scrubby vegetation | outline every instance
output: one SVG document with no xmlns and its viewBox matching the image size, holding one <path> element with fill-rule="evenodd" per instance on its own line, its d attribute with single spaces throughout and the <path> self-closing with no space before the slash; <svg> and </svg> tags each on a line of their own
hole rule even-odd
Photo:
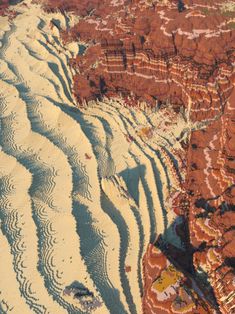
<svg viewBox="0 0 235 314">
<path fill-rule="evenodd" d="M 206 7 L 204 7 L 200 9 L 203 14 L 207 16 L 213 14 L 213 13 L 217 13 L 221 14 L 226 17 L 235 17 L 235 2 L 231 1 L 227 1 L 221 5 L 219 10 L 215 11 L 214 9 Z"/>
<path fill-rule="evenodd" d="M 229 28 L 235 30 L 235 22 L 229 22 L 227 25 Z"/>
<path fill-rule="evenodd" d="M 235 15 L 235 2 L 231 1 L 228 1 L 223 4 L 222 5 L 220 10 L 222 15 L 226 16 L 227 17 L 234 17 Z"/>
</svg>

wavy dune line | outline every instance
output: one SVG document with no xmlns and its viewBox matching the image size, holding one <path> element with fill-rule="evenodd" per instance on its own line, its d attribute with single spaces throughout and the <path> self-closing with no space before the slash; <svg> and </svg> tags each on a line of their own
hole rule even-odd
<svg viewBox="0 0 235 314">
<path fill-rule="evenodd" d="M 92 144 L 93 148 L 98 164 L 98 169 L 100 177 L 108 177 L 113 175 L 116 171 L 116 167 L 117 161 L 114 162 L 112 156 L 112 151 L 110 147 L 112 143 L 113 136 L 107 128 L 107 122 L 100 116 L 96 116 L 91 110 L 88 114 L 83 116 L 85 122 L 83 122 L 86 126 L 86 133 L 87 137 L 92 138 Z"/>
<path fill-rule="evenodd" d="M 131 313 L 141 313 L 141 294 L 140 287 L 135 283 L 142 280 L 140 278 L 140 264 L 139 255 L 136 251 L 136 247 L 141 248 L 141 244 L 140 237 L 142 235 L 137 221 L 135 215 L 133 211 L 136 206 L 134 202 L 129 199 L 127 190 L 123 181 L 119 178 L 115 176 L 109 179 L 102 179 L 102 187 L 104 192 L 112 203 L 118 213 L 122 218 L 118 226 L 121 239 L 125 234 L 125 228 L 127 233 L 126 238 L 127 239 L 123 239 L 124 245 L 127 247 L 119 254 L 122 256 L 120 262 L 124 261 L 124 265 L 122 265 L 122 276 L 125 277 L 126 276 L 129 283 L 125 284 L 125 280 L 122 284 L 125 285 L 126 293 L 125 293 L 130 305 Z M 123 271 L 126 267 L 131 265 L 131 272 L 124 274 Z M 130 290 L 130 294 L 128 297 L 128 290 Z M 118 214 L 114 212 L 114 216 Z M 131 226 L 131 230 L 129 230 L 129 226 Z"/>
<path fill-rule="evenodd" d="M 63 26 L 66 22 L 62 14 L 45 14 L 38 5 L 32 4 L 30 0 L 26 0 L 27 8 L 19 4 L 14 7 L 20 13 L 9 26 L 4 19 L 3 31 L 0 35 L 2 46 L 0 50 L 0 109 L 1 147 L 0 156 L 1 208 L 0 212 L 1 226 L 0 241 L 4 248 L 3 260 L 8 263 L 7 268 L 11 285 L 6 285 L 6 276 L 0 282 L 0 312 L 16 313 L 17 306 L 25 313 L 37 313 L 106 314 L 137 314 L 141 313 L 142 277 L 142 258 L 150 240 L 169 226 L 173 218 L 167 210 L 165 200 L 172 187 L 177 187 L 170 156 L 172 147 L 176 143 L 169 136 L 165 138 L 159 133 L 157 139 L 148 139 L 139 134 L 139 130 L 146 125 L 153 127 L 159 117 L 158 113 L 149 115 L 142 110 L 136 112 L 130 108 L 125 108 L 120 100 L 116 100 L 91 103 L 87 109 L 75 109 L 72 93 L 72 74 L 68 65 L 69 58 L 77 52 L 70 50 L 60 40 L 58 30 L 49 28 L 51 19 L 56 18 Z M 85 288 L 91 295 L 81 296 Z M 168 143 L 165 151 L 160 147 Z"/>
<path fill-rule="evenodd" d="M 20 296 L 19 289 L 19 284 L 16 278 L 16 274 L 13 265 L 13 259 L 10 246 L 6 238 L 0 229 L 0 251 L 1 255 L 0 264 L 0 274 L 1 278 L 0 295 L 0 312 L 4 314 L 7 313 L 18 314 L 20 310 L 20 312 L 27 314 L 32 313 L 30 309 L 27 305 L 23 297 L 24 296 Z"/>
<path fill-rule="evenodd" d="M 0 198 L 1 210 L 1 218 L 7 240 L 11 246 L 13 257 L 13 264 L 17 274 L 17 279 L 19 283 L 22 294 L 31 308 L 37 313 L 45 312 L 50 313 L 64 313 L 48 295 L 44 285 L 43 279 L 37 271 L 38 256 L 37 251 L 38 240 L 36 236 L 36 230 L 32 216 L 31 201 L 28 194 L 28 190 L 31 184 L 32 178 L 30 173 L 12 157 L 2 152 L 1 153 L 1 160 L 5 166 L 0 168 L 1 184 L 1 194 Z M 43 307 L 43 302 L 46 302 L 47 308 Z M 15 194 L 21 196 L 16 199 Z M 29 256 L 28 252 L 32 252 Z M 24 179 L 22 183 L 22 178 Z"/>
<path fill-rule="evenodd" d="M 67 168 L 68 162 L 60 152 L 46 138 L 42 138 L 34 132 L 30 132 L 27 128 L 26 118 L 24 116 L 25 112 L 22 108 L 22 115 L 18 109 L 11 116 L 15 117 L 9 122 L 5 117 L 2 124 L 6 126 L 3 130 L 3 140 L 2 144 L 5 149 L 18 158 L 34 173 L 34 181 L 31 187 L 31 196 L 34 204 L 36 215 L 38 208 L 44 211 L 46 218 L 42 219 L 39 214 L 36 220 L 39 224 L 41 247 L 41 263 L 46 281 L 50 284 L 50 291 L 53 295 L 61 300 L 61 287 L 72 282 L 74 278 L 80 278 L 83 282 L 87 273 L 81 274 L 81 270 L 82 262 L 79 254 L 74 254 L 79 246 L 75 233 L 76 228 L 74 220 L 70 213 L 66 214 L 66 210 L 68 211 L 72 206 L 70 197 L 72 186 L 72 180 L 70 168 Z M 25 136 L 21 135 L 15 127 L 17 125 L 20 129 L 25 131 Z M 68 249 L 67 244 L 72 240 L 72 244 Z M 67 257 L 70 250 L 71 255 L 69 260 Z M 81 266 L 78 274 L 77 264 Z M 61 213 L 63 213 L 63 220 L 61 220 Z M 58 269 L 59 265 L 62 270 Z M 74 230 L 74 235 L 71 231 Z M 65 181 L 66 177 L 68 181 Z"/>
<path fill-rule="evenodd" d="M 163 218 L 160 214 L 161 205 L 159 201 L 159 198 L 157 189 L 156 184 L 153 173 L 154 173 L 153 164 L 149 157 L 141 147 L 138 142 L 139 140 L 134 130 L 129 128 L 129 125 L 125 123 L 120 115 L 115 108 L 108 105 L 106 109 L 106 103 L 102 107 L 102 111 L 103 113 L 107 111 L 106 119 L 111 121 L 112 126 L 114 126 L 114 123 L 118 125 L 118 129 L 122 131 L 123 134 L 128 134 L 131 138 L 136 139 L 131 142 L 129 153 L 133 155 L 132 156 L 136 162 L 136 163 L 140 165 L 144 165 L 146 175 L 144 176 L 146 188 L 148 189 L 147 195 L 148 197 L 148 203 L 151 208 L 150 213 L 153 212 L 151 219 L 152 223 L 156 222 L 155 223 L 152 228 L 152 232 L 155 233 L 156 229 L 155 224 L 157 224 L 157 230 L 160 234 L 164 229 L 162 219 Z M 155 218 L 158 213 L 158 219 Z"/>
<path fill-rule="evenodd" d="M 46 102 L 42 103 L 39 106 L 35 104 L 34 108 L 38 108 L 33 113 L 29 114 L 29 117 L 38 115 L 41 119 L 40 121 L 35 119 L 36 122 L 32 123 L 33 127 L 37 128 L 37 131 L 44 134 L 60 148 L 68 157 L 68 159 L 73 171 L 73 185 L 74 183 L 73 195 L 78 196 L 77 193 L 87 198 L 89 203 L 90 198 L 99 202 L 99 195 L 96 194 L 99 190 L 99 184 L 97 178 L 97 173 L 93 170 L 97 168 L 96 160 L 91 148 L 89 149 L 89 143 L 86 137 L 84 137 L 79 125 L 79 124 L 64 113 L 60 111 L 58 107 L 52 107 L 52 105 Z M 105 233 L 105 238 L 109 237 L 109 247 L 115 233 L 115 230 L 113 230 L 112 236 L 107 234 L 106 228 L 103 227 L 104 221 L 108 224 L 107 218 L 104 215 L 102 208 L 99 212 L 97 207 L 93 212 L 91 209 L 92 217 L 97 220 L 96 227 L 100 233 Z M 111 264 L 115 265 L 115 261 L 117 257 L 114 258 L 112 253 L 107 252 L 106 255 Z M 48 110 L 55 115 L 51 116 L 57 120 L 56 121 L 56 128 L 53 127 L 54 121 L 48 121 Z M 87 174 L 88 181 L 85 185 L 85 191 L 80 191 L 84 181 L 87 181 L 86 177 L 83 173 Z M 71 137 L 71 133 L 76 133 L 81 136 L 76 137 L 78 138 Z M 86 154 L 91 158 L 90 162 L 86 162 Z M 81 147 L 87 147 L 87 153 L 85 154 Z M 113 277 L 115 273 L 113 268 L 109 276 Z M 74 202 L 75 207 L 80 206 L 80 202 Z M 56 110 L 59 116 L 56 118 Z M 76 184 L 80 188 L 77 190 Z M 117 282 L 117 279 L 111 281 Z M 79 234 L 81 238 L 83 236 Z"/>
<path fill-rule="evenodd" d="M 111 133 L 115 133 L 115 129 L 114 122 L 119 118 L 119 114 L 115 114 L 113 119 L 114 121 L 110 120 L 110 115 L 106 113 L 104 113 L 104 109 L 105 105 L 102 104 L 102 108 L 97 107 L 99 106 L 94 106 L 87 111 L 94 113 L 96 108 L 97 109 L 101 112 L 95 114 L 95 116 L 100 117 L 98 116 L 104 117 L 101 119 L 107 119 L 105 120 L 110 122 L 111 128 L 113 132 Z M 145 215 L 145 221 L 148 221 L 148 224 L 145 226 L 149 226 L 150 222 L 148 211 L 147 209 L 145 213 L 143 210 L 143 214 L 140 216 Z M 146 247 L 149 240 L 149 229 L 145 240 L 145 244 L 141 244 L 145 247 Z M 135 229 L 133 224 L 131 224 L 133 231 L 133 233 L 135 236 L 141 232 L 134 232 L 134 228 Z M 115 200 L 114 196 L 109 196 L 110 199 L 113 203 L 113 197 Z M 136 297 L 140 294 L 136 293 L 135 294 L 131 294 Z M 127 128 L 123 128 L 123 133 L 126 132 Z M 136 281 L 136 276 L 138 272 L 133 272 L 135 275 L 135 279 Z M 116 208 L 120 208 L 120 204 L 119 206 L 115 204 L 116 206 L 115 205 Z M 138 242 L 137 240 L 136 247 L 139 247 Z M 138 301 L 134 303 L 140 305 L 140 302 L 138 302 Z M 117 131 L 120 130 L 120 126 L 118 126 Z M 116 191 L 114 187 L 113 188 L 114 192 L 115 191 L 113 195 L 114 195 Z M 146 161 L 143 161 L 143 164 L 146 165 Z M 120 234 L 124 234 L 123 229 L 121 233 L 120 231 Z M 132 282 L 131 287 L 135 287 Z M 138 151 L 137 153 L 136 151 L 135 156 L 138 155 Z M 120 114 L 121 109 L 119 107 L 119 112 Z M 133 138 L 136 134 L 132 134 Z M 123 140 L 125 140 L 125 136 L 123 136 Z M 113 190 L 110 187 L 109 191 Z M 134 158 L 132 154 L 131 159 Z M 146 209 L 146 202 L 144 208 Z M 163 172 L 164 180 L 165 178 L 164 174 Z M 146 198 L 144 198 L 144 201 L 146 201 Z M 135 250 L 136 257 L 138 254 L 137 255 Z M 115 156 L 113 159 L 115 160 Z M 139 312 L 140 308 L 138 308 Z M 133 266 L 133 263 L 129 263 L 132 264 Z M 114 109 L 109 109 L 112 110 Z M 159 162 L 158 165 L 159 167 Z M 143 201 L 143 196 L 142 199 Z"/>
<path fill-rule="evenodd" d="M 42 180 L 45 179 L 45 175 L 48 175 L 48 170 L 45 169 L 45 172 L 40 174 L 37 178 L 37 184 L 44 187 L 44 194 L 43 196 L 44 198 L 41 197 L 42 200 L 50 206 L 56 208 L 55 204 L 52 202 L 56 200 L 51 200 L 50 194 L 51 190 L 45 191 L 46 182 L 48 183 L 49 182 L 53 183 L 54 179 L 55 179 L 54 176 L 49 176 L 45 181 L 44 183 Z M 50 268 L 52 268 L 51 256 L 48 254 L 44 253 L 44 255 L 42 255 L 42 259 L 44 256 L 44 260 L 46 257 L 48 261 L 44 262 L 47 264 L 47 267 L 45 268 L 46 272 L 49 272 L 48 268 L 48 265 L 51 266 Z M 38 195 L 38 191 L 37 191 L 35 196 L 33 195 L 32 195 L 34 202 L 36 208 L 40 208 L 39 204 L 37 203 L 37 199 L 40 199 L 40 195 Z M 94 167 L 92 165 L 92 170 L 89 172 L 93 174 L 90 176 L 94 178 L 95 174 L 93 170 Z M 51 277 L 53 278 L 54 282 L 56 282 L 56 278 L 57 279 L 52 271 Z M 45 241 L 48 242 L 49 234 L 51 235 L 50 231 L 47 230 L 48 232 L 47 237 L 44 238 L 48 240 Z M 16 66 L 17 65 L 14 65 L 16 74 L 17 72 L 19 73 L 20 72 Z M 67 127 L 66 121 L 64 119 L 63 122 L 64 127 Z M 52 185 L 54 186 L 51 188 L 55 188 L 58 184 L 58 182 Z M 94 179 L 93 182 L 97 181 L 97 184 L 96 184 L 98 187 L 98 181 L 95 177 Z M 46 243 L 45 246 L 45 251 L 47 247 L 47 250 L 48 243 Z M 31 85 L 27 92 L 31 91 Z M 65 223 L 66 219 L 63 218 L 63 223 Z M 67 275 L 66 277 L 68 281 L 70 279 Z M 56 287 L 54 287 L 54 292 L 56 292 Z M 26 85 L 30 83 L 28 82 L 24 83 Z M 96 193 L 93 193 L 94 197 L 96 196 Z M 67 266 L 66 270 L 68 271 L 69 268 Z M 45 234 L 46 230 L 45 230 L 42 231 L 44 232 Z M 83 144 L 81 142 L 81 140 L 79 144 Z M 77 143 L 73 143 L 73 147 L 75 144 Z M 47 148 L 46 150 L 52 150 Z M 47 213 L 47 219 L 48 217 L 48 211 Z M 74 241 L 74 245 L 76 242 L 77 241 Z M 22 149 L 22 147 L 20 147 L 21 151 Z M 54 246 L 54 251 L 55 249 L 55 244 Z M 46 208 L 43 210 L 46 211 Z M 54 224 L 56 223 L 53 220 Z M 33 93 L 33 89 L 32 87 L 32 91 Z M 47 198 L 47 194 L 49 195 Z M 59 251 L 63 251 L 62 249 Z M 71 266 L 70 264 L 70 268 L 71 270 Z M 7 56 L 6 52 L 5 55 Z M 70 121 L 68 122 L 71 122 L 71 118 Z M 58 242 L 60 243 L 59 239 Z M 48 161 L 45 162 L 48 163 Z M 57 173 L 54 174 L 57 175 Z M 65 253 L 68 254 L 68 252 Z M 114 261 L 116 259 L 115 257 Z M 82 262 L 78 263 L 81 264 L 81 263 Z M 75 276 L 74 276 L 75 278 L 77 277 Z M 59 121 L 58 124 L 59 126 Z M 12 143 L 12 138 L 11 141 Z M 17 147 L 18 148 L 19 150 L 19 147 Z M 44 224 L 45 226 L 45 221 Z M 110 239 L 111 241 L 111 236 Z"/>
<path fill-rule="evenodd" d="M 71 182 L 70 184 L 71 172 L 68 166 L 66 168 L 67 161 L 61 153 L 45 138 L 41 137 L 37 134 L 32 132 L 26 115 L 24 103 L 18 99 L 18 109 L 14 108 L 9 116 L 1 118 L 2 126 L 2 139 L 1 143 L 4 150 L 8 153 L 19 159 L 20 162 L 34 174 L 34 178 L 31 188 L 31 196 L 33 200 L 41 199 L 45 208 L 51 216 L 56 216 L 55 212 L 64 212 L 66 208 L 71 208 L 71 201 L 69 198 L 71 191 Z M 47 275 L 53 279 L 53 273 L 52 271 Z M 68 178 L 67 184 L 64 186 L 65 178 Z M 64 198 L 60 197 L 63 191 Z M 53 236 L 52 232 L 49 236 Z M 50 281 L 54 284 L 53 280 Z M 7 94 L 5 98 L 7 100 Z"/>
</svg>

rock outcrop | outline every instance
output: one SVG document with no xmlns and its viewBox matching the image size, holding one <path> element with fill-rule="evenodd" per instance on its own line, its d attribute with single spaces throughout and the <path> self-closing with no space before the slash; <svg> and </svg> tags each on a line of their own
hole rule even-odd
<svg viewBox="0 0 235 314">
<path fill-rule="evenodd" d="M 192 287 L 196 284 L 191 279 L 186 276 L 173 265 L 160 250 L 153 245 L 150 244 L 145 255 L 143 262 L 143 267 L 145 276 L 144 281 L 144 285 L 143 312 L 150 314 L 157 313 L 161 314 L 196 313 L 204 314 L 213 313 L 213 310 L 210 305 L 205 302 L 202 298 L 203 295 L 199 296 Z"/>
<path fill-rule="evenodd" d="M 0 3 L 0 15 L 4 15 L 6 10 L 7 9 L 9 5 L 9 1 L 7 0 L 2 0 Z"/>
<path fill-rule="evenodd" d="M 193 125 L 191 134 L 187 141 L 181 144 L 186 148 L 187 170 L 186 180 L 182 182 L 183 190 L 184 206 L 177 209 L 185 218 L 188 225 L 194 274 L 204 276 L 212 288 L 217 304 L 206 305 L 196 300 L 194 288 L 187 289 L 181 283 L 188 276 L 178 271 L 158 249 L 150 245 L 144 261 L 145 281 L 145 290 L 143 304 L 143 313 L 207 313 L 215 311 L 225 314 L 235 313 L 235 276 L 234 272 L 235 260 L 235 174 L 235 94 L 234 85 L 235 33 L 234 29 L 235 7 L 233 1 L 184 1 L 185 10 L 179 12 L 176 1 L 143 1 L 139 0 L 127 1 L 74 0 L 69 2 L 63 0 L 57 1 L 56 7 L 54 1 L 46 0 L 44 8 L 49 11 L 57 9 L 76 12 L 81 18 L 75 26 L 61 32 L 64 41 L 78 40 L 83 43 L 79 55 L 69 61 L 76 73 L 74 77 L 74 94 L 80 103 L 105 96 L 109 97 L 121 95 L 127 100 L 128 104 L 134 106 L 143 101 L 153 107 L 158 106 L 167 101 L 172 104 L 176 112 L 185 107 L 186 117 Z"/>
</svg>

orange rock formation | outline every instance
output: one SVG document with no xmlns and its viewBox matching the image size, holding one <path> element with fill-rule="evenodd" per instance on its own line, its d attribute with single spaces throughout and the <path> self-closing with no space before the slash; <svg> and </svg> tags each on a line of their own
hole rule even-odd
<svg viewBox="0 0 235 314">
<path fill-rule="evenodd" d="M 60 32 L 64 41 L 79 40 L 86 44 L 76 58 L 71 60 L 71 65 L 76 71 L 74 78 L 74 93 L 80 103 L 105 96 L 111 97 L 120 94 L 124 97 L 131 97 L 131 105 L 135 106 L 138 101 L 145 101 L 151 106 L 159 106 L 168 99 L 177 112 L 181 106 L 187 109 L 188 119 L 197 124 L 197 130 L 192 131 L 190 139 L 186 146 L 187 152 L 187 174 L 186 181 L 182 182 L 186 204 L 179 212 L 184 214 L 188 224 L 194 273 L 205 273 L 212 288 L 218 305 L 214 310 L 224 314 L 235 313 L 235 239 L 234 235 L 235 217 L 235 142 L 234 138 L 235 126 L 235 103 L 234 76 L 235 38 L 234 23 L 235 13 L 232 7 L 224 6 L 225 1 L 207 1 L 203 0 L 185 1 L 185 11 L 179 12 L 177 8 L 177 1 L 112 0 L 79 0 L 68 1 L 62 0 L 45 0 L 45 10 L 73 11 L 82 18 L 74 27 Z M 169 271 L 170 264 L 161 252 L 150 245 L 144 261 L 145 279 L 145 290 L 143 304 L 144 313 L 209 313 L 210 309 L 195 301 L 194 292 L 190 293 L 181 283 L 185 276 L 173 267 Z M 162 277 L 170 278 L 165 286 L 158 284 Z M 182 302 L 183 306 L 176 302 L 177 297 Z"/>
</svg>

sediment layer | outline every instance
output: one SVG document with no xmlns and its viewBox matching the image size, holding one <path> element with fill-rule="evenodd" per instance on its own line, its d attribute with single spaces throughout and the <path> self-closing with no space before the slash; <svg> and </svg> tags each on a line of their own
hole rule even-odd
<svg viewBox="0 0 235 314">
<path fill-rule="evenodd" d="M 44 13 L 39 6 L 30 2 L 17 6 L 20 14 L 3 29 L 1 56 L 1 94 L 2 160 L 12 166 L 1 171 L 3 185 L 1 218 L 3 226 L 0 242 L 6 250 L 4 256 L 12 282 L 11 293 L 1 284 L 1 305 L 5 311 L 16 313 L 19 305 L 25 314 L 32 310 L 41 313 L 46 309 L 52 313 L 82 313 L 92 309 L 97 313 L 206 313 L 235 313 L 234 246 L 234 200 L 235 196 L 234 173 L 235 150 L 234 143 L 235 122 L 234 57 L 235 34 L 234 29 L 234 3 L 222 1 L 184 1 L 184 12 L 179 12 L 176 1 L 65 1 L 43 1 Z M 91 294 L 87 305 L 82 298 L 73 299 L 73 281 L 78 282 L 76 289 L 81 290 L 81 282 Z M 35 252 L 36 259 L 29 265 L 28 250 Z M 19 183 L 22 176 L 27 178 L 24 187 Z M 21 214 L 21 201 L 28 209 Z M 200 279 L 205 285 L 197 286 Z M 20 201 L 15 195 L 23 195 Z"/>
<path fill-rule="evenodd" d="M 181 182 L 184 190 L 178 202 L 177 213 L 187 218 L 195 274 L 205 273 L 213 289 L 218 305 L 215 311 L 235 313 L 234 288 L 234 265 L 233 232 L 235 220 L 234 213 L 234 115 L 235 111 L 234 90 L 234 46 L 235 40 L 234 23 L 234 2 L 216 1 L 185 1 L 183 13 L 178 11 L 176 1 L 125 1 L 121 2 L 109 1 L 89 1 L 89 7 L 86 0 L 67 4 L 59 0 L 56 9 L 72 11 L 80 16 L 79 22 L 69 29 L 62 31 L 61 35 L 65 42 L 78 39 L 84 43 L 79 55 L 71 60 L 71 66 L 75 69 L 74 82 L 74 93 L 78 102 L 83 103 L 93 99 L 102 99 L 103 96 L 110 97 L 121 95 L 125 98 L 128 105 L 138 107 L 138 102 L 145 101 L 149 106 L 158 108 L 170 102 L 175 111 L 185 110 L 186 119 L 195 125 L 186 143 L 181 142 L 187 152 L 187 171 L 186 180 Z M 52 2 L 46 0 L 46 9 L 53 12 Z"/>
</svg>

